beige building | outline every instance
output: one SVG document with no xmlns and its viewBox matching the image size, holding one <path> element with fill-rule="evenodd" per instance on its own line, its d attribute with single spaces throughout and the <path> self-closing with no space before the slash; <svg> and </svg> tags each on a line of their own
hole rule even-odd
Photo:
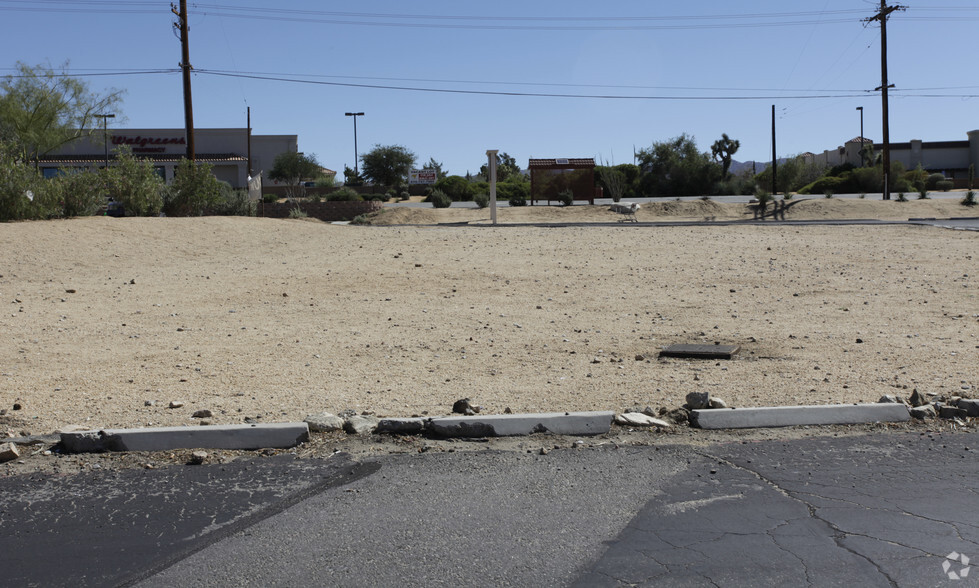
<svg viewBox="0 0 979 588">
<path fill-rule="evenodd" d="M 172 180 L 175 167 L 186 154 L 186 134 L 184 129 L 110 129 L 107 134 L 107 146 L 103 133 L 96 131 L 90 136 L 79 139 L 41 158 L 39 165 L 46 178 L 58 174 L 63 167 L 104 167 L 108 151 L 108 164 L 112 165 L 115 149 L 126 145 L 138 156 L 151 160 L 158 173 L 168 182 Z M 210 163 L 217 178 L 237 188 L 245 188 L 250 173 L 268 172 L 272 168 L 274 158 L 281 153 L 298 151 L 298 135 L 249 135 L 248 129 L 206 129 L 195 129 L 195 154 L 198 161 Z M 251 165 L 249 170 L 249 143 L 250 141 Z"/>
<path fill-rule="evenodd" d="M 915 169 L 919 164 L 926 171 L 943 173 L 946 177 L 956 179 L 967 179 L 970 164 L 979 172 L 979 129 L 967 132 L 968 140 L 952 141 L 926 142 L 919 140 L 901 143 L 890 143 L 891 162 L 900 162 L 908 169 Z M 849 163 L 855 166 L 861 166 L 861 143 L 871 141 L 857 136 L 836 149 L 827 150 L 820 154 L 805 153 L 806 158 L 818 165 L 829 167 Z M 873 143 L 874 152 L 878 154 L 883 150 L 883 143 Z"/>
</svg>

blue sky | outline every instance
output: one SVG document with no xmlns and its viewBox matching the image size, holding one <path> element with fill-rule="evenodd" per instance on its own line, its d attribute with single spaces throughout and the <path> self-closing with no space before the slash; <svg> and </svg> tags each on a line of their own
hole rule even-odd
<svg viewBox="0 0 979 588">
<path fill-rule="evenodd" d="M 406 145 L 422 163 L 433 157 L 451 173 L 477 172 L 488 148 L 508 152 L 525 168 L 530 157 L 594 157 L 617 163 L 632 163 L 633 151 L 686 132 L 706 151 L 723 132 L 742 143 L 735 160 L 771 159 L 771 105 L 777 106 L 778 156 L 835 148 L 860 133 L 857 106 L 864 106 L 865 136 L 881 140 L 880 68 L 880 26 L 862 23 L 879 5 L 862 0 L 661 2 L 651 0 L 476 2 L 362 0 L 358 2 L 296 0 L 189 3 L 195 126 L 199 127 L 244 127 L 249 105 L 256 134 L 298 134 L 300 151 L 315 153 L 322 164 L 337 171 L 354 164 L 353 123 L 343 112 L 364 111 L 357 124 L 360 153 L 376 145 Z M 7 75 L 16 62 L 59 64 L 68 59 L 73 74 L 109 73 L 114 75 L 85 78 L 94 91 L 112 87 L 127 90 L 121 111 L 132 128 L 179 128 L 184 125 L 180 74 L 115 75 L 124 70 L 176 69 L 181 55 L 169 3 L 152 0 L 0 1 L 4 33 L 0 38 L 0 74 Z M 979 71 L 975 38 L 979 7 L 963 0 L 914 1 L 907 11 L 892 14 L 888 27 L 891 140 L 965 140 L 967 131 L 979 128 Z M 604 96 L 616 98 L 472 94 L 459 91 Z M 223 72 L 300 80 L 304 83 L 225 76 L 205 72 Z"/>
</svg>

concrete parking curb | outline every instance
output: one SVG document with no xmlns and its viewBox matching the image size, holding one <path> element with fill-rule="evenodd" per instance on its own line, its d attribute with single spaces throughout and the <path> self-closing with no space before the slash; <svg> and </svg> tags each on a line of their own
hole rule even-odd
<svg viewBox="0 0 979 588">
<path fill-rule="evenodd" d="M 280 423 L 233 425 L 215 425 L 191 427 L 170 427 L 127 429 L 112 429 L 61 433 L 61 444 L 68 453 L 112 451 L 158 451 L 195 448 L 210 449 L 236 449 L 245 450 L 267 448 L 290 448 L 309 439 L 308 424 L 304 423 Z"/>
<path fill-rule="evenodd" d="M 513 414 L 433 418 L 428 424 L 428 431 L 443 437 L 492 437 L 530 435 L 536 433 L 546 433 L 562 435 L 597 435 L 609 432 L 614 415 L 614 411 L 593 411 L 587 412 Z"/>
<path fill-rule="evenodd" d="M 811 425 L 857 424 L 879 422 L 901 422 L 910 420 L 910 413 L 904 404 L 885 403 L 880 404 L 793 406 L 729 409 L 707 409 L 691 411 L 691 422 L 694 426 L 704 429 L 757 428 Z"/>
</svg>

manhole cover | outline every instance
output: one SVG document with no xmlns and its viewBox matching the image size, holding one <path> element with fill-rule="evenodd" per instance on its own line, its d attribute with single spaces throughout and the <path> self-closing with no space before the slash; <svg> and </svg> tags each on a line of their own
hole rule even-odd
<svg viewBox="0 0 979 588">
<path fill-rule="evenodd" d="M 660 357 L 670 357 L 700 359 L 731 359 L 739 350 L 739 346 L 735 345 L 715 345 L 693 344 L 674 344 L 663 349 L 660 353 Z"/>
</svg>

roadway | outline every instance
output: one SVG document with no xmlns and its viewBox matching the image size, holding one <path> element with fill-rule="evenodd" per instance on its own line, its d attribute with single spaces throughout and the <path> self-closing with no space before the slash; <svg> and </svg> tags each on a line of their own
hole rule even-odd
<svg viewBox="0 0 979 588">
<path fill-rule="evenodd" d="M 792 439 L 670 446 L 668 436 L 657 436 L 649 446 L 618 446 L 611 440 L 589 439 L 552 449 L 553 438 L 531 437 L 521 451 L 415 452 L 355 460 L 342 454 L 324 459 L 260 458 L 226 464 L 87 473 L 61 477 L 38 475 L 0 479 L 0 584 L 14 586 L 532 586 L 854 586 L 976 586 L 979 572 L 957 554 L 979 560 L 979 534 L 977 433 L 885 432 L 867 435 Z M 950 582 L 949 571 L 965 579 Z"/>
</svg>

